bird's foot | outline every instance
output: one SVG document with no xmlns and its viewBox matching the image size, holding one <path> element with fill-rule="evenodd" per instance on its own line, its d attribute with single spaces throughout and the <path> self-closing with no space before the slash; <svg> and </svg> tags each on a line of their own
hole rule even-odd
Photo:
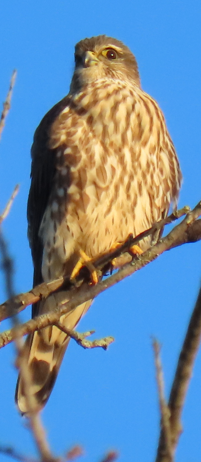
<svg viewBox="0 0 201 462">
<path fill-rule="evenodd" d="M 137 245 L 134 245 L 129 248 L 129 253 L 133 256 L 137 256 L 142 254 L 143 252 L 141 248 Z"/>
<path fill-rule="evenodd" d="M 80 269 L 84 267 L 87 267 L 90 273 L 91 283 L 95 285 L 96 284 L 98 283 L 98 277 L 96 269 L 92 262 L 92 259 L 81 249 L 79 249 L 80 257 L 71 274 L 70 280 L 76 278 L 79 273 Z"/>
<path fill-rule="evenodd" d="M 137 245 L 131 245 L 133 246 L 129 247 L 127 251 L 131 254 L 132 257 L 137 257 L 143 253 L 142 249 Z M 117 249 L 122 246 L 122 243 L 116 243 L 111 247 L 110 251 L 113 251 Z M 113 258 L 115 259 L 112 259 L 111 263 L 113 267 L 116 267 L 116 262 L 117 258 Z M 129 236 L 125 242 L 126 243 L 130 236 Z"/>
</svg>

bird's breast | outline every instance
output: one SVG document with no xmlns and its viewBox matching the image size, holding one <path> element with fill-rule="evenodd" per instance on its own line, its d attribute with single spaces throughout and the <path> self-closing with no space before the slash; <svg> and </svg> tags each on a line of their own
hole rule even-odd
<svg viewBox="0 0 201 462">
<path fill-rule="evenodd" d="M 50 133 L 50 148 L 55 149 L 57 153 L 57 171 L 50 199 L 40 231 L 44 246 L 44 272 L 47 280 L 47 268 L 58 267 L 58 273 L 72 257 L 80 246 L 92 258 L 109 250 L 114 243 L 124 241 L 130 233 L 136 235 L 150 227 L 154 221 L 160 220 L 162 212 L 168 209 L 171 201 L 171 177 L 170 166 L 163 140 L 164 132 L 161 128 L 163 121 L 157 106 L 150 98 L 140 98 L 135 86 L 122 84 L 121 82 L 94 82 L 93 86 L 71 97 L 69 105 L 61 112 L 52 125 Z M 50 277 L 57 277 L 55 272 Z"/>
</svg>

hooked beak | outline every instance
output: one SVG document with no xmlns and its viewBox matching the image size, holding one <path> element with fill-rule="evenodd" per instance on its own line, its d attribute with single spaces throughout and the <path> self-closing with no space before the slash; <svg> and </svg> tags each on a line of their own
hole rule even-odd
<svg viewBox="0 0 201 462">
<path fill-rule="evenodd" d="M 94 52 L 90 51 L 88 51 L 85 53 L 84 60 L 84 66 L 86 67 L 90 67 L 94 65 L 97 65 L 99 61 L 96 57 Z"/>
</svg>

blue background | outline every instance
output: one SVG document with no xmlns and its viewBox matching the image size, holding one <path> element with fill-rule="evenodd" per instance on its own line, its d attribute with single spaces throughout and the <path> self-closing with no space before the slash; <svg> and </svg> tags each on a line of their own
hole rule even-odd
<svg viewBox="0 0 201 462">
<path fill-rule="evenodd" d="M 30 181 L 30 148 L 34 131 L 44 114 L 68 92 L 73 68 L 74 44 L 83 38 L 101 34 L 113 36 L 121 40 L 131 48 L 138 61 L 143 89 L 155 98 L 164 112 L 169 130 L 179 156 L 184 177 L 179 206 L 187 205 L 194 206 L 201 198 L 200 184 L 201 82 L 201 56 L 200 52 L 201 32 L 201 3 L 195 0 L 169 1 L 144 0 L 140 2 L 105 0 L 70 2 L 66 0 L 16 0 L 1 1 L 0 24 L 0 101 L 4 102 L 13 68 L 17 68 L 18 74 L 10 111 L 0 146 L 0 211 L 4 207 L 16 183 L 20 183 L 20 192 L 3 227 L 15 264 L 15 291 L 22 292 L 30 289 L 32 284 L 32 264 L 26 234 L 26 204 Z M 42 415 L 48 438 L 55 453 L 61 454 L 74 443 L 81 443 L 85 449 L 84 461 L 99 461 L 107 450 L 113 448 L 119 451 L 121 462 L 128 462 L 132 460 L 152 461 L 155 455 L 159 430 L 159 416 L 151 336 L 155 335 L 162 344 L 162 356 L 167 397 L 171 385 L 180 348 L 200 283 L 201 261 L 200 257 L 201 243 L 181 247 L 165 254 L 152 264 L 99 297 L 79 326 L 80 332 L 95 328 L 97 337 L 112 335 L 117 339 L 107 352 L 100 350 L 85 351 L 72 341 L 65 358 L 54 391 Z M 13 397 L 17 373 L 14 366 L 14 347 L 10 345 L 0 351 L 1 366 L 0 383 L 0 443 L 12 445 L 25 454 L 36 454 L 32 438 L 23 420 L 15 408 Z M 201 355 L 198 354 L 182 418 L 184 432 L 181 436 L 176 461 L 197 462 L 201 460 Z M 0 297 L 4 302 L 5 294 L 1 278 Z M 1 454 L 0 459 L 3 462 L 9 459 Z M 27 311 L 23 320 L 31 314 Z"/>
</svg>

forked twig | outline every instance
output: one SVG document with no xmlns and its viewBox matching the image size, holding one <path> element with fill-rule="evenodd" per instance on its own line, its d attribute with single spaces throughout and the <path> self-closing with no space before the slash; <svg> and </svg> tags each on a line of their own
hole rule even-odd
<svg viewBox="0 0 201 462">
<path fill-rule="evenodd" d="M 91 349 L 95 348 L 100 347 L 106 350 L 110 344 L 114 342 L 114 338 L 109 336 L 104 338 L 102 338 L 99 340 L 90 341 L 85 338 L 95 333 L 95 331 L 89 331 L 81 334 L 71 329 L 69 329 L 64 325 L 61 322 L 57 321 L 54 325 L 60 329 L 61 331 L 65 333 L 73 339 L 81 346 L 85 349 Z"/>
</svg>

